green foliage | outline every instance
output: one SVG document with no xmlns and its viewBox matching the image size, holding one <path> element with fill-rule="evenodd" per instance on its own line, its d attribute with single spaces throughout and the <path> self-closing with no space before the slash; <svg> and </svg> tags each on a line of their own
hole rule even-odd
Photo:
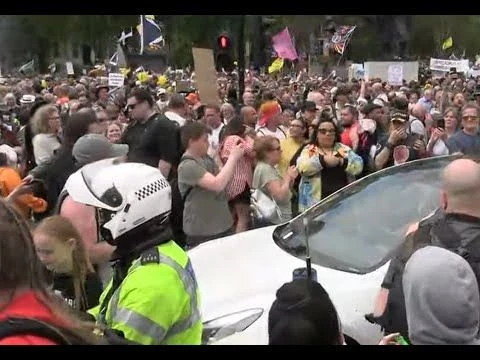
<svg viewBox="0 0 480 360">
<path fill-rule="evenodd" d="M 21 38 L 25 48 L 24 52 L 44 56 L 53 42 L 71 41 L 90 44 L 96 48 L 108 48 L 123 29 L 135 28 L 138 23 L 139 15 L 15 15 L 10 17 L 15 25 L 15 31 L 20 32 L 22 37 L 12 34 L 10 41 L 14 42 Z M 472 57 L 480 51 L 480 38 L 477 34 L 480 24 L 479 17 L 472 15 L 451 16 L 445 15 L 416 15 L 413 20 L 410 53 L 419 57 L 440 56 L 448 56 L 453 50 L 458 57 L 466 49 L 466 55 Z M 157 19 L 163 22 L 170 56 L 170 63 L 180 66 L 188 65 L 193 63 L 191 51 L 192 46 L 202 46 L 213 47 L 216 36 L 221 30 L 229 31 L 235 41 L 241 15 L 156 15 Z M 358 62 L 379 56 L 379 43 L 373 16 L 349 15 L 332 16 L 338 24 L 357 25 L 357 29 L 353 35 L 347 55 Z M 324 23 L 326 16 L 314 15 L 265 15 L 277 21 L 270 28 L 272 34 L 287 26 L 295 38 L 297 47 L 302 51 L 308 51 L 309 35 Z M 449 52 L 442 52 L 441 45 L 447 36 L 453 36 L 454 46 Z M 245 24 L 245 41 L 253 38 L 253 26 L 248 15 Z"/>
</svg>

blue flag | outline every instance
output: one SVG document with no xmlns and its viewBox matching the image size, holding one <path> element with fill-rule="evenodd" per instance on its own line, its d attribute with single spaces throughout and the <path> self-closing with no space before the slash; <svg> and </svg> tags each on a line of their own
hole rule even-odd
<svg viewBox="0 0 480 360">
<path fill-rule="evenodd" d="M 161 28 L 155 22 L 152 18 L 145 15 L 141 15 L 141 20 L 140 25 L 138 29 L 140 33 L 141 41 L 141 46 L 140 53 L 143 53 L 145 48 L 152 48 L 159 47 L 163 46 L 164 40 Z"/>
</svg>

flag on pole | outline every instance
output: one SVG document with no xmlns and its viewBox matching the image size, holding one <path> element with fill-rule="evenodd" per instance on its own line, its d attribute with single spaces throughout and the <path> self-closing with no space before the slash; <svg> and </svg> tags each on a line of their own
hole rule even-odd
<svg viewBox="0 0 480 360">
<path fill-rule="evenodd" d="M 277 34 L 272 37 L 273 47 L 278 57 L 278 58 L 290 60 L 294 60 L 298 59 L 298 55 L 292 41 L 292 39 L 288 30 L 288 26 L 283 30 Z"/>
<path fill-rule="evenodd" d="M 126 34 L 125 31 L 122 31 L 121 37 L 118 40 L 121 44 L 125 46 L 125 42 L 127 38 L 129 38 L 133 36 L 133 31 L 134 30 L 130 29 L 130 32 Z"/>
<path fill-rule="evenodd" d="M 111 58 L 110 57 L 109 64 L 112 66 L 117 66 L 118 60 L 118 52 L 119 51 L 115 52 Z"/>
<path fill-rule="evenodd" d="M 451 36 L 449 37 L 443 42 L 442 46 L 442 50 L 446 50 L 452 47 L 453 45 L 453 39 Z"/>
<path fill-rule="evenodd" d="M 335 32 L 331 39 L 332 45 L 335 51 L 340 54 L 343 55 L 344 52 L 346 48 L 348 42 L 353 33 L 354 29 L 355 31 L 356 26 L 351 26 L 343 25 L 345 26 L 340 26 Z"/>
<path fill-rule="evenodd" d="M 34 59 L 31 60 L 31 61 L 21 66 L 18 71 L 22 74 L 33 73 L 34 71 Z"/>
<path fill-rule="evenodd" d="M 277 58 L 277 59 L 273 61 L 273 63 L 269 66 L 268 71 L 269 74 L 280 71 L 283 67 L 284 64 L 284 60 L 281 58 Z"/>
<path fill-rule="evenodd" d="M 164 46 L 164 39 L 162 30 L 159 25 L 155 23 L 153 16 L 144 15 L 140 15 L 140 23 L 137 27 L 137 31 L 139 32 L 141 40 L 140 47 L 140 52 L 142 55 L 146 48 L 159 47 Z"/>
<path fill-rule="evenodd" d="M 125 53 L 121 44 L 119 42 L 117 45 L 117 66 L 121 68 L 123 67 L 127 67 L 127 62 L 126 58 Z"/>
</svg>

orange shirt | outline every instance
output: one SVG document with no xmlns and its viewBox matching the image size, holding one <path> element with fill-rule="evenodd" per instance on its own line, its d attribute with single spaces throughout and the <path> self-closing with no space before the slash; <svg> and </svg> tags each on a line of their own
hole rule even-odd
<svg viewBox="0 0 480 360">
<path fill-rule="evenodd" d="M 36 197 L 32 194 L 26 194 L 21 196 L 20 196 L 14 205 L 21 214 L 28 218 L 30 210 L 39 213 L 46 211 L 47 207 L 47 202 L 43 199 Z M 1 196 L 6 197 L 18 186 L 20 185 L 22 181 L 20 176 L 18 172 L 14 168 L 8 167 L 0 167 L 0 186 Z"/>
</svg>

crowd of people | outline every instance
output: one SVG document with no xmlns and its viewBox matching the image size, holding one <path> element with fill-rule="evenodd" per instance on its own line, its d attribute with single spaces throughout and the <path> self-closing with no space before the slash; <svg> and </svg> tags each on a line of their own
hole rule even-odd
<svg viewBox="0 0 480 360">
<path fill-rule="evenodd" d="M 202 103 L 202 95 L 193 89 L 177 93 L 170 79 L 153 73 L 143 82 L 128 77 L 123 88 L 112 91 L 101 77 L 55 79 L 51 76 L 22 79 L 6 78 L 0 88 L 1 137 L 0 154 L 0 219 L 4 236 L 0 242 L 1 302 L 7 304 L 0 313 L 0 320 L 27 317 L 15 325 L 30 326 L 27 335 L 0 338 L 0 344 L 117 343 L 128 341 L 143 344 L 201 344 L 202 326 L 195 275 L 186 251 L 204 242 L 256 228 L 286 222 L 352 182 L 378 170 L 419 159 L 458 153 L 471 156 L 480 156 L 479 115 L 480 85 L 453 70 L 443 78 L 392 86 L 380 79 L 317 78 L 300 71 L 297 77 L 273 77 L 247 72 L 244 93 L 237 96 L 236 75 L 217 74 L 219 103 Z M 426 247 L 407 259 L 393 261 L 380 295 L 387 309 L 388 275 L 405 267 L 403 286 L 407 325 L 390 327 L 382 325 L 390 333 L 381 344 L 397 343 L 399 332 L 416 344 L 438 342 L 426 338 L 419 321 L 430 321 L 437 314 L 419 314 L 419 296 L 433 296 L 421 284 L 431 272 L 453 270 L 442 281 L 458 285 L 460 290 L 444 295 L 454 303 L 463 290 L 461 281 L 467 281 L 476 318 L 471 331 L 478 333 L 478 291 L 469 260 L 435 247 Z M 320 284 L 294 280 L 280 289 L 270 312 L 269 329 L 271 344 L 344 344 L 337 311 Z M 44 322 L 52 323 L 64 331 L 60 339 L 47 341 L 39 329 Z M 453 335 L 445 343 L 474 343 L 474 338 L 455 338 L 455 325 L 448 323 L 445 331 Z M 450 201 L 444 208 L 447 214 L 464 188 L 452 189 L 445 179 Z M 477 216 L 459 205 L 451 213 Z M 470 196 L 479 185 L 471 184 Z"/>
</svg>

